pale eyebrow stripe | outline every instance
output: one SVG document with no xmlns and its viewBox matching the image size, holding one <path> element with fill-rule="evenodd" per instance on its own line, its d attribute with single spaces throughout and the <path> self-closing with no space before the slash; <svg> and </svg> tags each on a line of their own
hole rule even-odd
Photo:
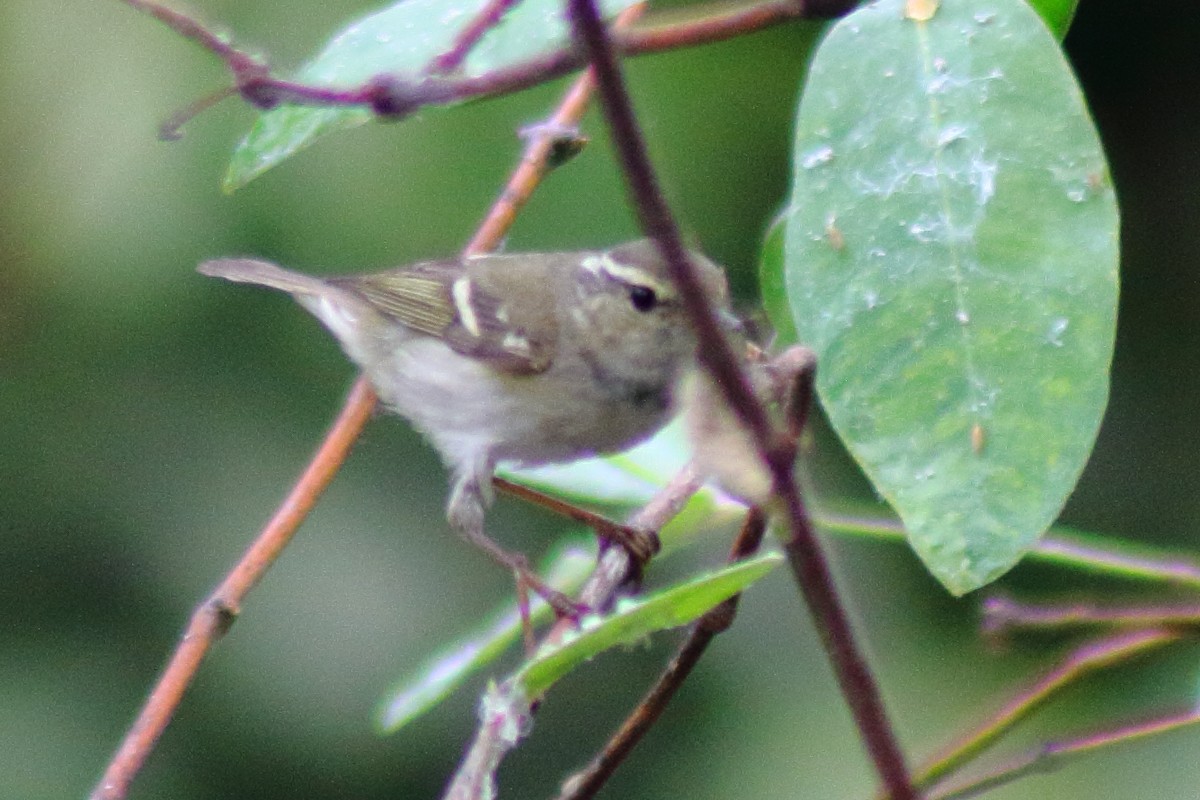
<svg viewBox="0 0 1200 800">
<path fill-rule="evenodd" d="M 464 276 L 456 280 L 452 285 L 452 296 L 461 321 L 464 328 L 473 336 L 480 337 L 480 329 L 476 315 L 471 303 L 471 278 Z"/>
<path fill-rule="evenodd" d="M 582 263 L 583 267 L 596 274 L 606 273 L 608 277 L 615 279 L 627 284 L 645 286 L 652 289 L 661 297 L 669 297 L 674 295 L 672 287 L 655 278 L 645 270 L 637 267 L 621 264 L 615 261 L 606 253 L 585 258 Z"/>
</svg>

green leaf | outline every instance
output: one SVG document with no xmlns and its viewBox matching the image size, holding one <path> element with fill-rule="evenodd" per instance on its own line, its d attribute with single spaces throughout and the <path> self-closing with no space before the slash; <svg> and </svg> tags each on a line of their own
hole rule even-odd
<svg viewBox="0 0 1200 800">
<path fill-rule="evenodd" d="M 1014 565 L 1058 515 L 1090 453 L 1107 398 L 1117 304 L 1118 214 L 1107 166 L 1086 106 L 1060 48 L 1039 18 L 1021 0 L 994 0 L 981 12 L 977 4 L 946 1 L 927 23 L 904 18 L 904 0 L 886 0 L 863 7 L 834 26 L 815 57 L 798 114 L 793 190 L 785 246 L 787 289 L 800 339 L 819 353 L 818 392 L 834 426 L 879 492 L 897 509 L 922 560 L 950 591 L 960 594 L 987 583 Z"/>
<path fill-rule="evenodd" d="M 797 334 L 786 292 L 784 266 L 785 227 L 788 215 L 784 212 L 772 222 L 765 237 L 760 258 L 759 273 L 760 292 L 762 297 L 764 309 L 774 330 L 776 348 L 782 348 L 797 342 Z"/>
<path fill-rule="evenodd" d="M 1060 41 L 1064 38 L 1074 17 L 1079 0 L 1030 0 L 1030 5 L 1037 11 L 1051 31 Z"/>
<path fill-rule="evenodd" d="M 340 31 L 317 57 L 295 73 L 294 80 L 309 85 L 350 88 L 382 74 L 419 78 L 432 59 L 450 49 L 459 31 L 480 13 L 490 0 L 403 0 L 357 21 Z M 373 118 L 372 112 L 361 108 L 285 105 L 262 113 L 235 151 L 222 186 L 231 193 L 327 134 L 359 126 Z M 569 41 L 569 30 L 559 0 L 523 0 L 489 31 L 468 54 L 460 74 L 472 78 L 559 49 Z M 636 0 L 602 0 L 602 11 L 611 18 Z"/>
<path fill-rule="evenodd" d="M 539 697 L 559 679 L 584 662 L 613 647 L 633 644 L 656 632 L 689 623 L 730 597 L 743 590 L 766 574 L 784 559 L 777 553 L 766 553 L 698 577 L 682 584 L 637 600 L 621 601 L 613 612 L 603 617 L 585 619 L 581 630 L 565 639 L 561 644 L 541 650 L 510 679 L 528 699 Z"/>
<path fill-rule="evenodd" d="M 625 452 L 608 456 L 581 460 L 561 465 L 550 465 L 533 468 L 503 467 L 497 471 L 504 477 L 535 489 L 579 503 L 628 511 L 645 506 L 690 459 L 690 450 L 682 425 L 676 421 L 645 442 Z M 659 534 L 664 556 L 697 534 L 722 527 L 731 520 L 745 513 L 745 506 L 712 486 L 705 485 L 701 488 Z"/>
<path fill-rule="evenodd" d="M 521 619 L 516 604 L 509 604 L 495 614 L 476 631 L 453 643 L 432 657 L 413 675 L 404 677 L 380 704 L 377 725 L 382 733 L 392 733 L 433 708 L 467 680 L 509 649 L 521 636 Z M 571 595 L 580 587 L 595 564 L 595 556 L 573 547 L 566 547 L 552 557 L 551 565 L 544 571 L 548 584 Z M 530 602 L 530 619 L 533 624 L 540 624 L 549 618 L 552 609 L 536 595 Z"/>
</svg>

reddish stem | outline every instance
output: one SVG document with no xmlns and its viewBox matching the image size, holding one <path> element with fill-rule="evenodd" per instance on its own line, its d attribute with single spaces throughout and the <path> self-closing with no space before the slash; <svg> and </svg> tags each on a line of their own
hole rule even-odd
<svg viewBox="0 0 1200 800">
<path fill-rule="evenodd" d="M 424 76 L 380 75 L 357 87 L 339 89 L 305 84 L 270 76 L 266 63 L 237 49 L 193 19 L 148 0 L 125 0 L 128 4 L 151 15 L 221 58 L 233 75 L 235 87 L 247 102 L 264 109 L 285 103 L 325 106 L 364 106 L 385 117 L 404 117 L 427 105 L 502 95 L 536 86 L 578 70 L 585 66 L 585 60 L 574 48 L 565 48 L 480 75 L 452 78 L 442 74 L 460 61 L 510 5 L 510 0 L 495 0 L 465 29 L 450 51 L 438 58 Z M 843 14 L 855 5 L 854 0 L 768 0 L 752 7 L 718 11 L 703 17 L 662 26 L 617 32 L 613 37 L 614 47 L 623 55 L 640 55 L 723 41 L 794 20 L 824 18 Z"/>
<path fill-rule="evenodd" d="M 358 378 L 342 410 L 303 474 L 258 537 L 212 595 L 197 607 L 181 640 L 159 680 L 91 796 L 92 800 L 118 800 L 126 795 L 129 786 L 170 721 L 183 696 L 212 645 L 227 631 L 239 613 L 242 601 L 274 562 L 337 472 L 372 413 L 376 403 L 374 392 L 364 378 Z"/>
<path fill-rule="evenodd" d="M 486 6 L 460 32 L 450 50 L 437 57 L 427 71 L 441 73 L 450 73 L 459 67 L 471 50 L 490 29 L 498 24 L 505 13 L 520 0 L 489 0 Z"/>
</svg>

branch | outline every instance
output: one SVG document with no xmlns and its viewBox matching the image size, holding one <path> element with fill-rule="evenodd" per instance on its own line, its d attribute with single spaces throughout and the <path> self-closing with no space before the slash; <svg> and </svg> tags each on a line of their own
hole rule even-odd
<svg viewBox="0 0 1200 800">
<path fill-rule="evenodd" d="M 211 31 L 202 24 L 182 13 L 169 8 L 153 0 L 124 0 L 128 5 L 152 16 L 169 27 L 180 35 L 195 42 L 202 47 L 222 59 L 235 75 L 250 75 L 254 73 L 268 74 L 269 68 L 266 63 L 233 47 L 226 38 Z"/>
<path fill-rule="evenodd" d="M 1028 559 L 1115 578 L 1176 586 L 1189 589 L 1200 589 L 1200 565 L 1194 558 L 1142 546 L 1134 547 L 1122 541 L 1105 541 L 1099 536 L 1059 527 L 1053 529 L 1028 552 Z M 905 541 L 906 534 L 902 524 L 894 518 L 855 516 L 824 511 L 817 514 L 817 526 L 831 533 L 877 538 L 897 542 Z"/>
<path fill-rule="evenodd" d="M 343 408 L 309 465 L 274 515 L 238 563 L 212 595 L 197 607 L 178 646 L 164 671 L 91 796 L 92 800 L 118 800 L 126 795 L 128 788 L 168 724 L 209 649 L 229 628 L 240 612 L 242 602 L 283 550 L 326 487 L 331 482 L 372 413 L 377 399 L 365 378 L 358 378 Z"/>
<path fill-rule="evenodd" d="M 1070 758 L 1112 746 L 1126 743 L 1200 723 L 1200 712 L 1189 711 L 1074 739 L 1047 743 L 985 775 L 954 787 L 938 790 L 930 795 L 930 800 L 966 800 L 1029 775 L 1049 772 L 1059 767 Z"/>
<path fill-rule="evenodd" d="M 504 758 L 529 731 L 536 702 L 534 698 L 515 697 L 507 685 L 488 692 L 481 707 L 480 724 L 465 756 L 443 795 L 446 800 L 477 800 L 495 796 L 495 774 Z M 628 527 L 645 532 L 656 532 L 677 514 L 703 483 L 695 471 L 688 467 L 679 472 L 654 498 L 628 521 Z M 580 592 L 580 602 L 590 608 L 600 610 L 608 607 L 619 589 L 629 578 L 636 566 L 626 550 L 614 547 L 604 550 L 596 568 Z M 562 619 L 544 637 L 544 643 L 556 643 L 575 626 L 570 620 Z"/>
<path fill-rule="evenodd" d="M 921 767 L 914 776 L 920 786 L 930 786 L 963 766 L 993 744 L 1004 734 L 1043 705 L 1057 692 L 1093 672 L 1125 662 L 1145 652 L 1180 640 L 1182 634 L 1164 629 L 1151 629 L 1120 634 L 1085 644 L 1067 655 L 1059 664 L 1004 706 L 978 728 Z"/>
<path fill-rule="evenodd" d="M 854 637 L 846 614 L 837 595 L 832 575 L 813 531 L 793 476 L 795 446 L 771 429 L 765 410 L 755 397 L 719 325 L 684 248 L 676 225 L 659 190 L 609 38 L 593 0 L 569 0 L 568 7 L 576 40 L 595 70 L 602 105 L 641 226 L 647 235 L 657 242 L 701 343 L 699 360 L 725 394 L 726 401 L 752 434 L 764 463 L 771 469 L 773 488 L 791 536 L 784 548 L 870 756 L 892 800 L 915 800 L 916 796 L 897 741 L 884 710 L 878 688 Z"/>
<path fill-rule="evenodd" d="M 726 630 L 734 622 L 740 597 L 739 593 L 718 605 L 698 620 L 659 679 L 601 751 L 588 766 L 565 781 L 558 800 L 589 800 L 597 793 L 655 723 L 688 677 L 716 635 Z M 728 561 L 732 563 L 755 553 L 759 547 L 766 529 L 766 517 L 759 509 L 751 509 L 733 546 Z"/>
<path fill-rule="evenodd" d="M 484 7 L 460 32 L 450 50 L 437 57 L 426 71 L 444 74 L 451 73 L 460 66 L 470 51 L 483 37 L 488 31 L 499 23 L 505 13 L 513 7 L 520 0 L 489 0 Z"/>
<path fill-rule="evenodd" d="M 1041 560 L 1089 569 L 1098 573 L 1111 574 L 1125 578 L 1168 582 L 1200 590 L 1200 566 L 1193 558 L 1152 554 L 1151 551 L 1115 542 L 1106 547 L 1100 546 L 1081 535 L 1067 531 L 1055 531 L 1036 546 L 1034 551 Z"/>
<path fill-rule="evenodd" d="M 610 543 L 619 545 L 630 552 L 638 564 L 646 564 L 662 547 L 656 533 L 648 533 L 615 522 L 599 514 L 504 478 L 494 477 L 493 484 L 497 489 L 510 495 L 547 509 L 575 522 L 581 523 L 594 531 L 596 535 Z"/>
<path fill-rule="evenodd" d="M 171 719 L 209 649 L 231 625 L 247 595 L 274 562 L 344 461 L 351 447 L 376 406 L 377 399 L 365 378 L 360 377 L 314 458 L 273 517 L 215 593 L 196 609 L 181 641 L 92 794 L 90 800 L 121 800 Z M 531 139 L 516 171 L 465 250 L 469 255 L 494 249 L 548 169 L 547 162 L 553 151 L 553 137 L 539 136 Z M 173 28 L 219 53 L 226 47 L 221 41 L 186 18 L 144 0 L 125 0 L 169 23 Z M 551 121 L 563 126 L 577 123 L 586 106 L 591 86 L 586 76 L 575 83 Z"/>
<path fill-rule="evenodd" d="M 219 57 L 230 71 L 236 89 L 249 104 L 265 110 L 284 103 L 323 106 L 367 107 L 382 117 L 401 118 L 426 106 L 508 94 L 537 86 L 583 68 L 586 62 L 573 48 L 568 47 L 477 76 L 449 77 L 443 74 L 458 63 L 510 4 L 505 0 L 493 0 L 461 35 L 453 48 L 438 58 L 422 76 L 380 75 L 357 87 L 338 89 L 304 84 L 271 76 L 268 64 L 237 49 L 193 19 L 148 0 L 124 0 L 128 4 L 151 15 Z M 790 21 L 838 16 L 852 9 L 857 0 L 771 0 L 745 8 L 717 11 L 707 16 L 659 27 L 619 32 L 614 38 L 616 48 L 624 55 L 642 55 L 723 41 Z"/>
<path fill-rule="evenodd" d="M 1154 605 L 1123 607 L 1090 603 L 1073 603 L 1065 605 L 1037 605 L 1022 603 L 1005 596 L 993 595 L 983 602 L 983 628 L 986 633 L 993 636 L 1001 636 L 1023 629 L 1050 631 L 1082 627 L 1109 626 L 1129 628 L 1168 627 L 1174 629 L 1185 628 L 1195 631 L 1200 625 L 1200 605 Z"/>
</svg>

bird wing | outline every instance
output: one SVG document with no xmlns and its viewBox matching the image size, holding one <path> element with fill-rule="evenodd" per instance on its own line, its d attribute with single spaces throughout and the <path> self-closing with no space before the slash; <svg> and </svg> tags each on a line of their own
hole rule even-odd
<svg viewBox="0 0 1200 800">
<path fill-rule="evenodd" d="M 531 374 L 544 371 L 552 363 L 554 336 L 539 335 L 514 322 L 501 300 L 475 281 L 460 261 L 436 261 L 374 274 L 332 279 L 330 283 L 350 290 L 365 300 L 374 310 L 412 330 L 440 339 L 457 352 L 484 362 L 498 370 L 515 374 Z"/>
</svg>

